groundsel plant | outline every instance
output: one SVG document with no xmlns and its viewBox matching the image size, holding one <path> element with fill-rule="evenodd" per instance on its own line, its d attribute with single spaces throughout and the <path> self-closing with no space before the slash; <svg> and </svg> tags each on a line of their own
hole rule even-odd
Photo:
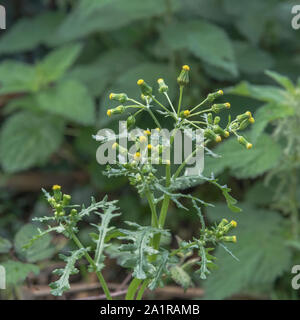
<svg viewBox="0 0 300 320">
<path fill-rule="evenodd" d="M 217 156 L 208 148 L 210 144 L 219 143 L 230 135 L 234 135 L 243 147 L 249 149 L 253 146 L 239 132 L 255 121 L 249 111 L 238 116 L 233 121 L 228 116 L 228 123 L 224 129 L 219 125 L 221 112 L 230 108 L 230 103 L 215 103 L 216 99 L 224 94 L 222 90 L 209 94 L 201 103 L 189 108 L 184 107 L 183 92 L 189 81 L 189 66 L 184 65 L 177 79 L 179 86 L 179 98 L 176 107 L 168 95 L 168 87 L 163 79 L 158 79 L 158 92 L 167 103 L 160 102 L 153 93 L 153 89 L 142 79 L 136 81 L 141 91 L 141 102 L 128 97 L 125 93 L 110 93 L 110 99 L 119 101 L 121 105 L 106 112 L 109 117 L 130 111 L 127 121 L 128 128 L 134 127 L 137 116 L 146 111 L 153 120 L 154 129 L 144 128 L 141 135 L 136 136 L 133 142 L 137 150 L 132 156 L 131 161 L 127 162 L 116 160 L 113 165 L 107 165 L 105 173 L 108 177 L 126 176 L 142 198 L 147 199 L 149 206 L 149 225 L 142 226 L 134 222 L 125 221 L 126 228 L 113 227 L 112 220 L 121 215 L 116 201 L 108 201 L 107 197 L 98 203 L 93 198 L 91 205 L 87 207 L 71 204 L 71 197 L 63 193 L 60 186 L 54 185 L 51 193 L 44 191 L 46 197 L 53 210 L 53 215 L 35 219 L 49 226 L 24 246 L 28 248 L 33 242 L 49 232 L 55 232 L 63 235 L 75 243 L 78 249 L 60 257 L 66 262 L 65 268 L 53 271 L 59 276 L 58 280 L 50 284 L 53 295 L 61 295 L 70 288 L 69 279 L 71 275 L 77 273 L 76 262 L 84 257 L 89 263 L 89 270 L 96 273 L 107 299 L 113 299 L 102 273 L 107 255 L 117 259 L 118 264 L 132 272 L 132 280 L 128 288 L 126 299 L 142 299 L 145 289 L 155 290 L 171 278 L 185 289 L 193 285 L 189 272 L 193 272 L 201 279 L 206 279 L 214 265 L 212 251 L 219 243 L 230 255 L 231 253 L 224 244 L 237 241 L 236 236 L 229 234 L 238 224 L 234 221 L 228 222 L 225 218 L 211 226 L 207 226 L 202 212 L 204 207 L 213 205 L 192 195 L 179 191 L 200 183 L 206 182 L 212 184 L 222 192 L 230 209 L 234 212 L 242 211 L 236 206 L 236 200 L 229 194 L 230 190 L 226 185 L 221 185 L 213 175 L 206 177 L 201 174 L 186 176 L 183 172 L 190 158 L 196 154 L 197 148 L 176 168 L 169 159 L 162 159 L 161 155 L 166 147 L 172 149 L 176 132 L 188 129 L 201 129 L 204 137 L 201 147 L 207 156 Z M 199 218 L 199 232 L 194 238 L 183 240 L 176 236 L 178 246 L 171 249 L 162 240 L 171 236 L 170 231 L 164 228 L 170 202 L 181 208 L 195 213 Z M 168 144 L 159 142 L 155 147 L 159 159 L 158 164 L 146 161 L 142 147 L 148 137 L 162 130 L 160 116 L 172 118 L 173 122 L 173 130 Z M 92 214 L 96 215 L 99 220 L 98 224 L 92 224 L 96 231 L 90 235 L 94 245 L 85 248 L 77 236 L 81 221 Z M 123 150 L 118 143 L 114 142 L 110 147 L 123 155 L 130 152 Z M 155 146 L 147 143 L 148 156 L 149 161 Z M 192 203 L 188 208 L 187 202 Z"/>
</svg>

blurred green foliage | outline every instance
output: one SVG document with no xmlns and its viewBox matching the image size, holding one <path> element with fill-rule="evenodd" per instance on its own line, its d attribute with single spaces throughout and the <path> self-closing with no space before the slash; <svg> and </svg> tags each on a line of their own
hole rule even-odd
<svg viewBox="0 0 300 320">
<path fill-rule="evenodd" d="M 14 284 L 24 279 L 29 271 L 39 272 L 36 267 L 26 263 L 40 260 L 26 257 L 18 251 L 18 241 L 32 226 L 23 226 L 34 212 L 47 209 L 36 209 L 40 203 L 37 188 L 48 184 L 43 174 L 59 179 L 61 173 L 81 172 L 86 178 L 66 181 L 67 187 L 84 201 L 92 195 L 109 191 L 112 198 L 118 198 L 126 219 L 142 223 L 149 218 L 145 204 L 141 204 L 124 179 L 109 179 L 103 176 L 95 158 L 97 145 L 91 136 L 104 127 L 114 128 L 110 118 L 106 117 L 106 110 L 114 105 L 107 98 L 109 92 L 123 90 L 136 97 L 139 91 L 136 82 L 142 75 L 149 84 L 154 84 L 158 75 L 166 79 L 171 92 L 175 92 L 174 76 L 179 65 L 189 64 L 193 70 L 191 81 L 193 85 L 183 103 L 189 106 L 215 89 L 228 88 L 225 92 L 232 102 L 233 116 L 246 107 L 253 113 L 256 120 L 253 130 L 247 134 L 255 144 L 251 151 L 243 150 L 229 140 L 214 150 L 223 156 L 222 162 L 206 161 L 206 173 L 213 172 L 232 187 L 238 199 L 244 200 L 244 213 L 233 218 L 240 224 L 240 241 L 234 253 L 240 258 L 239 263 L 219 250 L 217 254 L 223 268 L 216 271 L 206 283 L 207 298 L 224 298 L 240 292 L 263 294 L 275 298 L 295 298 L 295 292 L 287 284 L 291 281 L 290 267 L 299 261 L 299 241 L 290 227 L 289 219 L 291 212 L 288 202 L 277 194 L 274 185 L 281 185 L 289 169 L 269 186 L 263 185 L 264 175 L 285 168 L 283 148 L 288 144 L 283 135 L 279 140 L 270 135 L 281 124 L 276 121 L 295 117 L 295 108 L 300 108 L 299 95 L 291 81 L 297 81 L 299 66 L 300 32 L 291 28 L 291 8 L 298 1 L 264 0 L 97 0 L 47 0 L 25 1 L 2 1 L 7 10 L 7 30 L 1 30 L 0 45 L 0 163 L 1 167 L 0 240 L 1 261 L 18 268 L 23 263 L 24 268 Z M 172 208 L 173 221 L 170 227 L 179 229 L 182 236 L 195 230 L 192 217 Z M 219 201 L 219 195 L 208 191 L 209 187 L 198 186 L 193 193 L 210 197 L 214 201 Z M 27 188 L 9 188 L 9 182 L 22 174 Z M 278 87 L 264 72 L 271 69 L 286 76 L 273 75 L 282 86 Z M 207 213 L 213 221 L 224 208 L 220 205 Z M 138 120 L 143 127 L 151 126 L 151 120 L 144 117 Z M 36 184 L 28 178 L 29 173 L 36 173 L 40 178 Z M 293 165 L 294 175 L 299 176 L 296 158 Z M 300 135 L 296 125 L 292 135 Z M 299 141 L 291 141 L 293 149 Z M 298 179 L 293 188 L 299 187 Z"/>
</svg>

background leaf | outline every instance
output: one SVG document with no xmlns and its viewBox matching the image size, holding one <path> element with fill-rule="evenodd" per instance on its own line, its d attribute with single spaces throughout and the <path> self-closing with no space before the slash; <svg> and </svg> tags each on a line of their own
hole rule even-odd
<svg viewBox="0 0 300 320">
<path fill-rule="evenodd" d="M 53 152 L 55 152 L 61 143 L 63 135 L 63 123 L 48 116 L 35 114 L 28 112 L 20 112 L 10 117 L 3 126 L 0 133 L 0 162 L 4 170 L 11 173 L 27 169 L 34 166 L 43 165 Z"/>
</svg>

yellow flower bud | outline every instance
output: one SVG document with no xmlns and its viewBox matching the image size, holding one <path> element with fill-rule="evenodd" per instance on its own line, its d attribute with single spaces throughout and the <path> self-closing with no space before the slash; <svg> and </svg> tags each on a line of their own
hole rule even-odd
<svg viewBox="0 0 300 320">
<path fill-rule="evenodd" d="M 255 119 L 252 117 L 250 117 L 249 121 L 251 124 L 255 123 Z"/>
<path fill-rule="evenodd" d="M 222 141 L 222 139 L 220 135 L 217 135 L 217 137 L 215 139 L 216 142 L 218 143 Z"/>
<path fill-rule="evenodd" d="M 188 71 L 190 70 L 190 67 L 188 65 L 184 65 L 182 68 L 183 70 Z"/>
<path fill-rule="evenodd" d="M 233 228 L 236 228 L 237 226 L 237 222 L 233 220 L 230 222 L 230 223 Z"/>
<path fill-rule="evenodd" d="M 139 160 L 141 156 L 140 152 L 136 152 L 134 156 L 134 160 Z"/>
<path fill-rule="evenodd" d="M 59 190 L 57 191 L 61 190 L 61 186 L 59 185 L 53 185 L 52 190 L 54 191 Z"/>
<path fill-rule="evenodd" d="M 229 109 L 231 106 L 231 105 L 228 101 L 226 104 L 225 102 L 225 107 Z"/>
<path fill-rule="evenodd" d="M 252 148 L 253 145 L 251 143 L 247 143 L 246 147 L 248 150 Z"/>
<path fill-rule="evenodd" d="M 112 114 L 112 110 L 110 109 L 108 110 L 107 111 L 107 115 L 110 117 Z"/>
<path fill-rule="evenodd" d="M 147 135 L 151 135 L 151 131 L 149 130 L 144 130 L 144 134 Z"/>
<path fill-rule="evenodd" d="M 190 111 L 188 110 L 186 110 L 182 113 L 184 113 L 184 117 L 185 115 L 186 117 L 190 115 Z"/>
<path fill-rule="evenodd" d="M 137 82 L 138 85 L 140 85 L 144 84 L 144 80 L 143 79 L 139 79 Z"/>
<path fill-rule="evenodd" d="M 114 144 L 113 142 L 112 149 L 114 150 L 118 147 L 118 143 L 116 141 Z"/>
<path fill-rule="evenodd" d="M 152 149 L 152 145 L 150 144 L 149 143 L 147 147 L 149 151 L 150 150 Z"/>
</svg>

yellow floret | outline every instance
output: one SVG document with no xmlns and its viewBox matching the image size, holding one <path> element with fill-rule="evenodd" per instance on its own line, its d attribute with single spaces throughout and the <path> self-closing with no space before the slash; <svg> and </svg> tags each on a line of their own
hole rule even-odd
<svg viewBox="0 0 300 320">
<path fill-rule="evenodd" d="M 191 68 L 187 65 L 183 65 L 185 66 L 182 66 L 182 69 L 186 71 L 189 71 L 190 69 Z"/>
<path fill-rule="evenodd" d="M 115 150 L 117 148 L 118 144 L 116 141 L 112 146 L 112 149 Z"/>
<path fill-rule="evenodd" d="M 222 140 L 222 139 L 220 135 L 218 135 L 215 139 L 216 142 L 221 142 Z"/>
<path fill-rule="evenodd" d="M 190 111 L 189 110 L 185 110 L 184 112 L 184 116 L 186 116 L 186 117 L 190 115 Z"/>
<path fill-rule="evenodd" d="M 226 108 L 230 108 L 231 106 L 232 105 L 228 102 L 226 103 L 225 104 Z"/>
<path fill-rule="evenodd" d="M 52 190 L 56 191 L 57 190 L 61 190 L 61 186 L 59 185 L 53 185 Z"/>
<path fill-rule="evenodd" d="M 151 135 L 151 134 L 150 130 L 145 130 L 144 133 L 146 135 Z"/>
<path fill-rule="evenodd" d="M 156 81 L 159 83 L 165 81 L 161 78 L 160 78 Z"/>
<path fill-rule="evenodd" d="M 251 149 L 253 145 L 251 143 L 247 143 L 246 147 L 247 149 Z"/>
<path fill-rule="evenodd" d="M 218 93 L 218 94 L 223 95 L 223 90 L 219 90 Z"/>
<path fill-rule="evenodd" d="M 152 149 L 152 145 L 150 144 L 149 143 L 147 147 L 150 151 Z"/>
<path fill-rule="evenodd" d="M 110 117 L 112 114 L 112 110 L 110 109 L 108 110 L 107 111 L 107 115 Z"/>
<path fill-rule="evenodd" d="M 231 223 L 232 227 L 235 227 L 233 228 L 237 227 L 237 222 L 233 220 L 229 223 Z"/>
<path fill-rule="evenodd" d="M 225 131 L 225 137 L 229 137 L 230 133 L 227 131 Z"/>
<path fill-rule="evenodd" d="M 134 156 L 134 160 L 138 160 L 141 156 L 140 152 L 136 152 Z"/>
<path fill-rule="evenodd" d="M 250 117 L 249 121 L 251 124 L 255 123 L 255 119 L 252 117 Z"/>
<path fill-rule="evenodd" d="M 138 85 L 142 85 L 144 82 L 144 80 L 143 79 L 139 79 L 137 82 Z"/>
<path fill-rule="evenodd" d="M 110 93 L 109 98 L 111 101 L 112 99 L 114 94 L 112 93 Z"/>
</svg>

